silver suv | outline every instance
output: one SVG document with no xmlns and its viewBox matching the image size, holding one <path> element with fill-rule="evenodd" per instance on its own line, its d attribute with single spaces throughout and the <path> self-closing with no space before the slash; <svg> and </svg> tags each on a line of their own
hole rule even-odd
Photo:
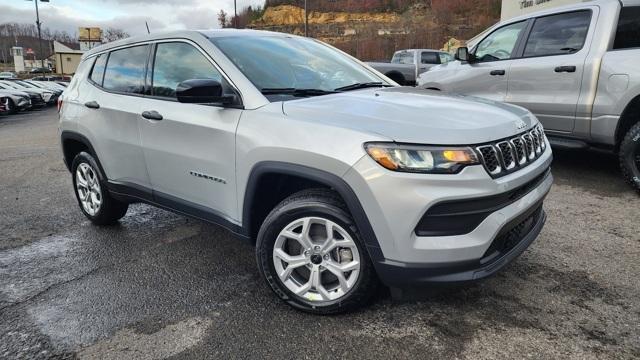
<svg viewBox="0 0 640 360">
<path fill-rule="evenodd" d="M 367 303 L 380 283 L 399 289 L 422 284 L 476 280 L 492 275 L 524 251 L 540 233 L 546 218 L 541 205 L 551 185 L 551 152 L 539 121 L 529 112 L 516 106 L 398 86 L 394 82 L 352 57 L 319 41 L 285 34 L 244 30 L 174 32 L 133 38 L 104 45 L 87 53 L 61 101 L 60 120 L 62 148 L 82 213 L 95 224 L 111 224 L 124 216 L 130 203 L 143 202 L 220 225 L 241 237 L 255 241 L 259 270 L 278 297 L 297 309 L 323 314 L 345 311 Z"/>
<path fill-rule="evenodd" d="M 599 0 L 587 1 L 530 14 L 499 23 L 485 32 L 485 36 L 470 50 L 463 48 L 458 50 L 457 61 L 434 67 L 420 76 L 417 83 L 420 87 L 476 96 L 523 106 L 534 113 L 544 125 L 552 145 L 572 149 L 600 148 L 618 153 L 621 169 L 626 180 L 640 192 L 640 0 Z"/>
</svg>

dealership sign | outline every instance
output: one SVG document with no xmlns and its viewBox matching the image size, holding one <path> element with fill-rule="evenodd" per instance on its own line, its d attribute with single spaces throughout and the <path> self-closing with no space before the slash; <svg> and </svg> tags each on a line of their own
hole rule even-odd
<svg viewBox="0 0 640 360">
<path fill-rule="evenodd" d="M 532 7 L 536 5 L 538 5 L 551 2 L 553 0 L 521 0 L 520 2 L 519 0 L 520 8 L 520 9 L 524 9 Z"/>
</svg>

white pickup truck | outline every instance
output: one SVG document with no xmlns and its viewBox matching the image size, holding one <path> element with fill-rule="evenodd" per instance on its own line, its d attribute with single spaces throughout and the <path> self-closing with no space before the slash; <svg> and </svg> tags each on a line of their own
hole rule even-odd
<svg viewBox="0 0 640 360">
<path fill-rule="evenodd" d="M 447 63 L 455 58 L 449 53 L 437 50 L 427 49 L 407 49 L 395 52 L 390 62 L 368 62 L 367 64 L 396 82 L 401 85 L 409 85 L 414 86 L 416 83 L 417 76 L 434 66 Z"/>
<path fill-rule="evenodd" d="M 458 60 L 434 67 L 419 76 L 418 87 L 472 95 L 519 105 L 533 112 L 543 124 L 552 145 L 580 149 L 595 147 L 607 149 L 618 153 L 622 172 L 627 181 L 640 191 L 640 0 L 597 0 L 559 7 L 508 20 L 495 25 L 472 49 L 460 48 L 455 56 Z"/>
</svg>

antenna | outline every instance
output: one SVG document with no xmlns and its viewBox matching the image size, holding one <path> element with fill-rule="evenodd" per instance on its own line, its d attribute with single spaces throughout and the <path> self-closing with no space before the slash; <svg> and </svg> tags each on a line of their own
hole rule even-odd
<svg viewBox="0 0 640 360">
<path fill-rule="evenodd" d="M 148 34 L 150 34 L 150 31 L 149 26 L 147 21 L 145 21 L 145 23 Z"/>
</svg>

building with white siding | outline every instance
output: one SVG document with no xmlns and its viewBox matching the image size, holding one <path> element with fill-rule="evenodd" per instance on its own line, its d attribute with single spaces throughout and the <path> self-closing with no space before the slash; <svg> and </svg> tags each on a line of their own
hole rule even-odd
<svg viewBox="0 0 640 360">
<path fill-rule="evenodd" d="M 581 2 L 581 0 L 503 0 L 502 3 L 501 16 L 501 20 L 506 20 L 518 16 L 544 9 Z"/>
</svg>

